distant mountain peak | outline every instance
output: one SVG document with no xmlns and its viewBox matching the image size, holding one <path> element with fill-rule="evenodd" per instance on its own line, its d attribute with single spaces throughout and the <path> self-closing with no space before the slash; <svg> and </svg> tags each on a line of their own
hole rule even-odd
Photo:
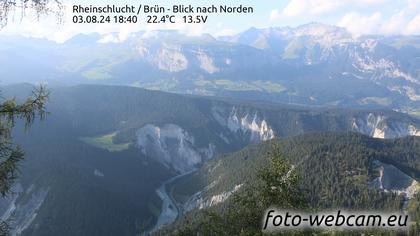
<svg viewBox="0 0 420 236">
<path fill-rule="evenodd" d="M 307 38 L 312 41 L 328 47 L 334 44 L 345 42 L 350 42 L 354 41 L 353 35 L 344 28 L 332 25 L 314 22 L 294 27 L 273 27 L 260 29 L 253 27 L 243 32 L 236 35 L 219 38 L 221 40 L 249 45 L 259 49 L 278 48 L 283 48 L 282 43 L 286 41 L 303 38 Z"/>
<path fill-rule="evenodd" d="M 304 35 L 323 36 L 325 36 L 325 34 L 340 34 L 345 35 L 351 37 L 351 34 L 344 28 L 339 27 L 337 26 L 324 24 L 322 23 L 312 22 L 307 24 L 299 26 L 295 28 L 294 28 L 296 36 L 300 34 Z"/>
</svg>

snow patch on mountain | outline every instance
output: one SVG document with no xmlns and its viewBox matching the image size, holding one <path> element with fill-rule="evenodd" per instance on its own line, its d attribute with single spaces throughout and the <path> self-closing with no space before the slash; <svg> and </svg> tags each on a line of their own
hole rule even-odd
<svg viewBox="0 0 420 236">
<path fill-rule="evenodd" d="M 172 124 L 166 124 L 160 127 L 154 125 L 148 124 L 137 131 L 137 144 L 143 154 L 155 158 L 163 164 L 170 168 L 172 168 L 181 173 L 187 172 L 193 169 L 197 165 L 210 158 L 213 157 L 215 147 L 211 144 L 206 148 L 197 148 L 193 136 L 179 126 Z"/>
<path fill-rule="evenodd" d="M 234 133 L 239 133 L 251 142 L 257 142 L 269 140 L 275 137 L 273 129 L 269 125 L 266 120 L 258 115 L 257 112 L 240 115 L 238 109 L 234 106 L 228 116 L 224 115 L 224 112 L 220 109 L 216 107 L 212 107 L 212 112 L 213 116 L 218 123 L 223 126 L 229 128 L 227 129 Z"/>
<path fill-rule="evenodd" d="M 376 115 L 370 112 L 366 117 L 353 118 L 352 123 L 352 130 L 357 132 L 377 138 L 385 139 L 386 138 L 393 138 L 409 136 L 420 136 L 420 129 L 415 126 L 415 125 L 404 122 L 396 121 L 391 123 L 387 119 L 387 117 L 380 115 Z"/>
</svg>

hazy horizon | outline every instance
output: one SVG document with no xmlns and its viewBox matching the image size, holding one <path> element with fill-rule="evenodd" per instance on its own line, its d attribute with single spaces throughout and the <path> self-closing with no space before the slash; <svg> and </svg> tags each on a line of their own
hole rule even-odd
<svg viewBox="0 0 420 236">
<path fill-rule="evenodd" d="M 271 0 L 262 3 L 254 0 L 246 0 L 239 3 L 232 1 L 218 1 L 209 3 L 205 1 L 195 1 L 193 6 L 207 6 L 213 4 L 223 4 L 231 6 L 250 6 L 256 10 L 251 14 L 209 14 L 209 21 L 205 24 L 146 24 L 142 23 L 132 24 L 101 24 L 97 25 L 83 24 L 72 24 L 72 6 L 78 4 L 87 5 L 99 5 L 112 4 L 112 1 L 98 1 L 72 0 L 63 2 L 65 6 L 63 23 L 58 25 L 53 15 L 43 17 L 38 21 L 35 15 L 28 11 L 24 19 L 20 21 L 19 12 L 15 12 L 6 27 L 0 30 L 0 35 L 20 35 L 47 38 L 55 41 L 62 42 L 78 34 L 85 33 L 93 33 L 108 34 L 112 32 L 119 34 L 119 38 L 123 39 L 132 32 L 173 29 L 182 31 L 189 35 L 200 35 L 206 33 L 216 36 L 236 34 L 252 27 L 260 28 L 279 27 L 295 27 L 312 22 L 318 22 L 324 24 L 337 26 L 345 28 L 355 36 L 368 35 L 420 35 L 420 1 L 414 0 L 395 1 L 385 0 L 329 1 L 297 0 L 283 1 L 279 2 Z M 169 7 L 174 4 L 191 4 L 185 1 L 166 1 L 163 6 Z M 132 0 L 126 0 L 118 2 L 118 5 L 131 4 L 139 4 Z M 153 5 L 160 2 L 149 0 L 140 3 Z M 143 22 L 146 14 L 140 14 Z"/>
</svg>

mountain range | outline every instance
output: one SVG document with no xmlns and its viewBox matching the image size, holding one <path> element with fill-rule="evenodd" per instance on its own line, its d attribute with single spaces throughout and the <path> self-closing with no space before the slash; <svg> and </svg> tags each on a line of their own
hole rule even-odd
<svg viewBox="0 0 420 236">
<path fill-rule="evenodd" d="M 199 226 L 206 210 L 220 211 L 229 206 L 231 198 L 256 181 L 256 171 L 267 163 L 266 155 L 275 145 L 301 175 L 310 206 L 317 209 L 331 208 L 406 210 L 415 218 L 420 210 L 419 184 L 420 178 L 419 146 L 420 124 L 420 36 L 381 36 L 375 35 L 355 37 L 343 28 L 312 22 L 303 26 L 259 29 L 255 28 L 230 36 L 214 37 L 208 34 L 189 36 L 176 31 L 136 32 L 123 41 L 115 34 L 80 34 L 63 43 L 19 36 L 0 36 L 1 96 L 21 101 L 31 94 L 33 84 L 46 83 L 51 92 L 47 106 L 48 115 L 41 121 L 36 120 L 29 130 L 17 119 L 12 140 L 23 147 L 25 158 L 20 167 L 21 173 L 10 195 L 0 200 L 0 218 L 10 223 L 13 235 L 109 235 L 168 234 L 185 226 L 189 222 Z"/>
<path fill-rule="evenodd" d="M 363 36 L 356 38 L 343 28 L 316 23 L 311 23 L 294 28 L 289 27 L 260 29 L 252 28 L 236 35 L 216 38 L 207 34 L 200 36 L 188 36 L 175 31 L 159 31 L 134 33 L 124 41 L 120 41 L 117 34 L 102 35 L 96 34 L 78 35 L 62 44 L 46 40 L 11 36 L 0 38 L 0 53 L 1 69 L 4 74 L 3 83 L 19 82 L 44 82 L 66 84 L 95 83 L 132 86 L 178 93 L 255 99 L 315 106 L 336 106 L 358 108 L 387 108 L 417 115 L 420 104 L 420 36 Z M 16 67 L 23 64 L 27 65 L 24 72 Z"/>
</svg>

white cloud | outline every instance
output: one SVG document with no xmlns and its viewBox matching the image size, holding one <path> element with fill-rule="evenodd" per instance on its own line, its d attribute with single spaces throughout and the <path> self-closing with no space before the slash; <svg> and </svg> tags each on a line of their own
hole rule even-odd
<svg viewBox="0 0 420 236">
<path fill-rule="evenodd" d="M 420 34 L 420 0 L 406 0 L 402 2 L 391 2 L 388 4 L 395 4 L 390 6 L 395 8 L 392 14 L 385 14 L 382 5 L 378 5 L 372 9 L 380 9 L 377 11 L 366 11 L 366 9 L 361 9 L 358 11 L 354 11 L 345 13 L 338 22 L 337 25 L 344 27 L 357 36 L 365 34 L 397 35 L 401 34 L 405 35 Z M 364 2 L 373 5 L 378 4 L 382 4 L 384 0 L 357 0 L 355 1 L 360 3 Z"/>
<path fill-rule="evenodd" d="M 273 9 L 270 14 L 270 18 L 269 16 L 270 21 L 274 21 L 280 18 L 280 14 L 281 15 L 279 10 L 277 9 Z"/>
<path fill-rule="evenodd" d="M 310 13 L 314 15 L 318 15 L 331 12 L 343 6 L 343 2 L 345 1 L 326 0 L 322 0 L 318 1 L 310 1 L 313 3 L 309 6 L 311 7 L 310 12 Z"/>
<path fill-rule="evenodd" d="M 414 11 L 419 10 L 420 10 L 420 1 L 418 0 L 408 0 L 407 3 L 407 8 Z"/>
<path fill-rule="evenodd" d="M 307 11 L 308 7 L 308 3 L 310 3 L 310 1 L 304 0 L 293 0 L 289 2 L 289 3 L 283 10 L 282 14 L 289 17 L 301 15 L 303 12 Z"/>
<path fill-rule="evenodd" d="M 386 24 L 382 24 L 381 29 L 382 32 L 381 33 L 388 35 L 397 33 L 403 29 L 406 24 L 406 12 L 404 11 L 399 11 L 399 12 L 392 16 L 391 17 L 387 22 Z"/>
<path fill-rule="evenodd" d="M 234 35 L 238 33 L 236 30 L 230 29 L 224 29 L 217 32 L 218 33 L 213 34 L 213 36 L 218 37 L 225 36 L 229 36 Z"/>
<path fill-rule="evenodd" d="M 360 4 L 371 4 L 369 5 L 376 4 L 382 4 L 388 1 L 384 0 L 357 0 L 356 2 Z"/>
<path fill-rule="evenodd" d="M 330 12 L 340 7 L 346 1 L 340 0 L 291 0 L 287 6 L 283 9 L 282 14 L 285 16 L 290 17 L 310 15 L 317 15 Z"/>
<path fill-rule="evenodd" d="M 418 14 L 410 21 L 405 29 L 405 34 L 415 34 L 419 35 L 420 33 L 420 14 Z"/>
<path fill-rule="evenodd" d="M 337 25 L 343 27 L 344 27 L 356 36 L 370 34 L 393 35 L 414 35 L 412 34 L 420 35 L 420 15 L 412 9 L 419 7 L 420 5 L 407 4 L 405 8 L 401 9 L 394 14 L 388 17 L 384 17 L 380 12 L 375 12 L 371 14 L 362 14 L 358 12 L 351 12 L 346 14 L 338 21 Z M 413 14 L 415 12 L 418 14 Z M 411 0 L 407 1 L 410 2 Z"/>
<path fill-rule="evenodd" d="M 358 36 L 366 34 L 374 34 L 379 33 L 380 25 L 381 27 L 382 16 L 380 12 L 376 12 L 371 15 L 367 16 L 363 16 L 360 14 L 356 12 L 350 12 L 352 13 L 347 13 L 338 23 L 337 25 L 343 27 L 344 27 L 356 36 Z"/>
<path fill-rule="evenodd" d="M 325 14 L 334 13 L 338 10 L 342 10 L 348 8 L 355 8 L 364 7 L 383 4 L 389 0 L 291 0 L 283 10 L 281 14 L 287 17 L 306 16 L 311 15 L 313 16 Z"/>
</svg>

